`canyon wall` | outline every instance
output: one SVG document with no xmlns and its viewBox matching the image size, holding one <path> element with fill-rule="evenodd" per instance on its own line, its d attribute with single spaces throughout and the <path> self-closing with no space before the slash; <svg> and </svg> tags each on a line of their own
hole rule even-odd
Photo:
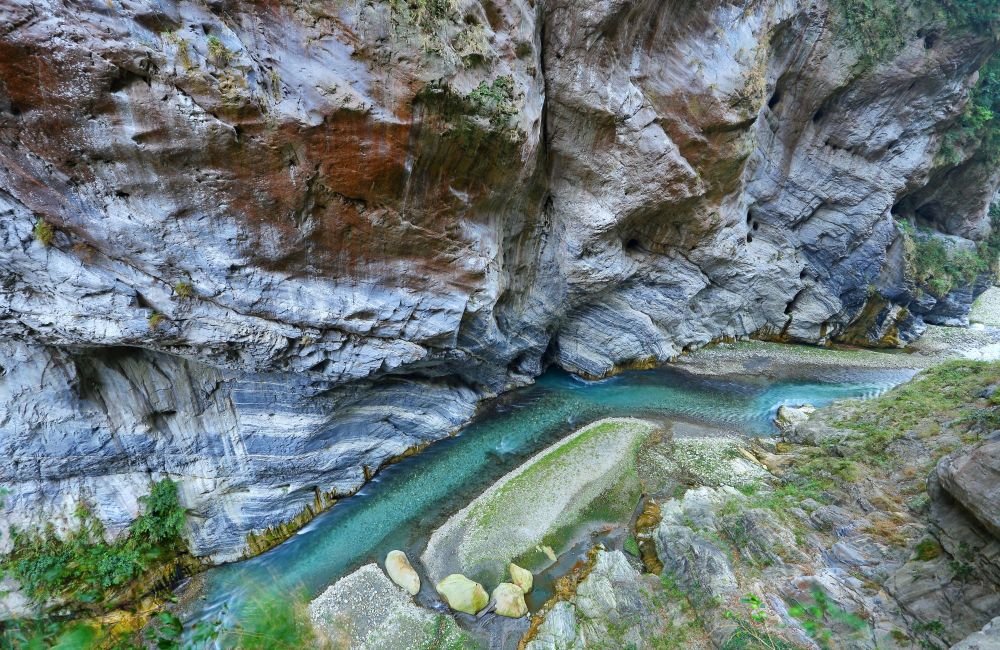
<svg viewBox="0 0 1000 650">
<path fill-rule="evenodd" d="M 212 561 L 234 560 L 248 551 L 247 535 L 303 518 L 356 489 L 382 465 L 456 431 L 485 399 L 529 382 L 551 364 L 589 377 L 662 361 L 719 338 L 750 336 L 816 343 L 904 344 L 928 323 L 961 324 L 983 276 L 936 297 L 913 280 L 899 219 L 917 221 L 952 248 L 969 249 L 989 234 L 988 213 L 1000 176 L 972 144 L 942 157 L 945 135 L 960 119 L 995 40 L 915 9 L 905 14 L 902 43 L 875 61 L 848 39 L 842 6 L 801 0 L 512 0 L 168 1 L 95 0 L 70 4 L 49 0 L 0 4 L 0 473 L 2 522 L 22 528 L 68 525 L 80 499 L 116 534 L 135 516 L 151 481 L 168 475 L 180 483 L 192 551 Z"/>
</svg>

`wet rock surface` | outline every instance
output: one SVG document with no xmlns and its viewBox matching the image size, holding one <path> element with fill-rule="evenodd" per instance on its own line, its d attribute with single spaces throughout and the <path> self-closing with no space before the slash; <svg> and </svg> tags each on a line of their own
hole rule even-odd
<svg viewBox="0 0 1000 650">
<path fill-rule="evenodd" d="M 405 554 L 402 551 L 394 550 L 387 555 L 385 562 L 385 569 L 388 576 L 395 584 L 411 595 L 416 595 L 420 589 L 420 581 L 419 576 L 413 568 Z"/>
<path fill-rule="evenodd" d="M 180 480 L 193 553 L 220 562 L 258 551 L 362 484 L 385 463 L 459 429 L 483 399 L 533 379 L 547 363 L 596 377 L 621 366 L 659 362 L 718 338 L 751 335 L 815 342 L 837 338 L 896 346 L 930 322 L 961 322 L 976 291 L 964 286 L 939 299 L 920 294 L 909 280 L 892 206 L 904 217 L 930 203 L 945 205 L 930 225 L 950 237 L 981 238 L 997 174 L 975 163 L 950 176 L 937 157 L 943 134 L 964 108 L 975 71 L 994 47 L 990 39 L 944 29 L 932 47 L 911 35 L 892 59 L 864 70 L 841 41 L 827 2 L 591 3 L 463 0 L 455 3 L 121 3 L 8 3 L 0 9 L 0 413 L 0 481 L 10 488 L 0 516 L 18 527 L 61 526 L 82 499 L 115 535 L 134 517 L 151 481 L 166 475 Z"/>
</svg>

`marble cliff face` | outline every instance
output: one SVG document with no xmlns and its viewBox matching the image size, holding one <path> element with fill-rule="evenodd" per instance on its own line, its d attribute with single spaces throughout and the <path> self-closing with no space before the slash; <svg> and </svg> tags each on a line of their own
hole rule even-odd
<svg viewBox="0 0 1000 650">
<path fill-rule="evenodd" d="M 219 562 L 245 554 L 247 534 L 289 521 L 355 489 L 389 459 L 456 430 L 485 398 L 530 381 L 550 364 L 595 377 L 623 366 L 661 361 L 717 338 L 750 335 L 798 341 L 906 342 L 927 322 L 961 324 L 976 286 L 960 286 L 939 300 L 917 289 L 909 277 L 896 216 L 916 216 L 957 247 L 985 237 L 999 174 L 969 150 L 942 163 L 942 136 L 962 112 L 993 40 L 929 23 L 889 57 L 869 65 L 843 40 L 836 12 L 823 0 L 610 0 L 169 1 L 5 2 L 0 11 L 0 483 L 8 489 L 1 517 L 22 528 L 67 520 L 78 498 L 86 500 L 112 533 L 128 525 L 152 479 L 168 475 L 180 482 L 193 552 Z"/>
</svg>

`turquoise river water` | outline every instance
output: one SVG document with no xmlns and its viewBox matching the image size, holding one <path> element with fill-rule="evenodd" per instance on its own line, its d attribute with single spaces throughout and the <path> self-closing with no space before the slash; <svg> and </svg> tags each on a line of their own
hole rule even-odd
<svg viewBox="0 0 1000 650">
<path fill-rule="evenodd" d="M 358 566 L 383 559 L 388 550 L 405 549 L 412 560 L 418 558 L 431 531 L 490 485 L 532 455 L 578 427 L 601 417 L 625 415 L 660 418 L 685 418 L 752 435 L 773 433 L 772 418 L 779 405 L 809 403 L 819 406 L 841 398 L 875 396 L 910 377 L 914 371 L 807 367 L 787 370 L 779 376 L 700 377 L 669 368 L 628 372 L 607 380 L 586 382 L 559 371 L 549 371 L 532 386 L 505 394 L 454 437 L 437 442 L 422 453 L 384 469 L 356 495 L 339 502 L 283 544 L 255 558 L 211 569 L 206 574 L 198 596 L 185 608 L 188 621 L 237 617 L 242 604 L 265 588 L 312 597 Z"/>
</svg>

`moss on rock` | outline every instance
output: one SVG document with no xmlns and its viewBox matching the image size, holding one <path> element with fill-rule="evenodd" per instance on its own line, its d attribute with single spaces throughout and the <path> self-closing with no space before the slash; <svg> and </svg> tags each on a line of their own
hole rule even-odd
<svg viewBox="0 0 1000 650">
<path fill-rule="evenodd" d="M 641 443 L 657 428 L 654 423 L 632 419 L 610 419 L 596 422 L 541 452 L 502 479 L 443 525 L 432 537 L 422 558 L 431 576 L 437 579 L 448 573 L 461 572 L 489 583 L 498 582 L 513 559 L 530 569 L 546 564 L 548 560 L 541 547 L 550 546 L 559 552 L 565 549 L 575 534 L 589 522 L 627 522 L 641 493 L 636 461 Z"/>
</svg>

